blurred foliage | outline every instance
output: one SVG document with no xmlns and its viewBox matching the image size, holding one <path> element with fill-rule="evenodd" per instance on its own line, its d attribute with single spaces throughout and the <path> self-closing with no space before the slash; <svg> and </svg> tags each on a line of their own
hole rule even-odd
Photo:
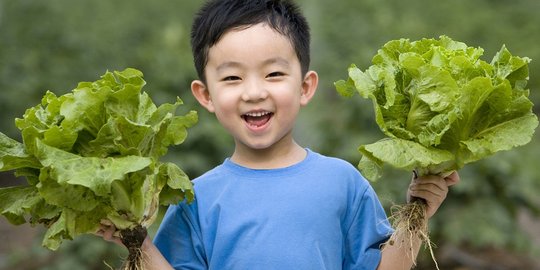
<svg viewBox="0 0 540 270">
<path fill-rule="evenodd" d="M 124 258 L 127 258 L 127 251 L 118 246 L 107 243 L 102 240 L 96 240 L 96 237 L 88 235 L 83 235 L 75 241 L 66 242 L 56 251 L 50 251 L 42 247 L 39 242 L 40 240 L 36 239 L 38 242 L 28 248 L 16 250 L 12 252 L 10 257 L 4 262 L 1 269 L 28 269 L 51 270 L 57 270 L 90 269 L 95 270 L 106 269 L 110 266 L 118 270 Z"/>
<path fill-rule="evenodd" d="M 200 123 L 191 130 L 185 143 L 171 150 L 167 158 L 177 163 L 193 178 L 220 163 L 232 151 L 232 141 L 211 115 L 196 104 L 189 91 L 190 83 L 195 77 L 189 45 L 189 33 L 193 16 L 203 1 L 141 0 L 89 1 L 50 0 L 0 0 L 0 130 L 13 138 L 19 137 L 13 119 L 24 114 L 25 109 L 37 104 L 47 89 L 60 95 L 74 88 L 79 81 L 92 81 L 106 70 L 119 70 L 129 67 L 140 69 L 148 82 L 145 88 L 158 104 L 173 101 L 177 95 L 187 103 L 186 109 L 198 109 L 200 116 Z M 347 77 L 346 69 L 352 62 L 365 69 L 378 49 L 390 39 L 407 38 L 412 40 L 443 35 L 485 49 L 484 60 L 489 61 L 504 43 L 514 55 L 531 57 L 529 86 L 537 115 L 540 109 L 540 45 L 540 15 L 540 0 L 452 0 L 434 1 L 412 0 L 339 0 L 331 2 L 320 0 L 298 0 L 310 22 L 312 30 L 312 67 L 321 77 L 318 93 L 311 104 L 302 112 L 295 131 L 298 141 L 303 145 L 324 154 L 339 157 L 356 164 L 360 158 L 357 148 L 360 144 L 372 142 L 382 136 L 374 122 L 371 103 L 359 98 L 345 99 L 336 94 L 333 82 Z M 533 247 L 524 232 L 519 230 L 518 213 L 523 210 L 538 216 L 540 212 L 540 170 L 536 169 L 540 155 L 540 135 L 538 131 L 533 141 L 527 146 L 497 155 L 467 167 L 461 171 L 462 182 L 451 190 L 449 197 L 431 223 L 434 242 L 471 246 L 475 248 L 498 247 L 521 253 L 532 253 Z M 88 236 L 66 244 L 54 256 L 63 258 L 48 264 L 50 269 L 75 269 L 57 264 L 61 261 L 73 262 L 80 269 L 101 269 L 107 255 L 117 256 L 108 243 Z M 386 207 L 403 202 L 411 174 L 392 170 L 381 180 L 373 184 Z M 31 247 L 26 258 L 14 250 L 12 256 L 0 256 L 0 269 L 9 269 L 8 262 L 42 256 L 50 253 Z"/>
</svg>

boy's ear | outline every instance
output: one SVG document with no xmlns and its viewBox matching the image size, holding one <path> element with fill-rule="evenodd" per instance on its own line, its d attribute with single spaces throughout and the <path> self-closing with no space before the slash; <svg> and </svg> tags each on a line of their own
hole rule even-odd
<svg viewBox="0 0 540 270">
<path fill-rule="evenodd" d="M 191 90 L 193 95 L 201 105 L 207 109 L 208 111 L 213 113 L 215 111 L 211 97 L 207 87 L 206 86 L 202 81 L 198 80 L 194 80 L 191 84 Z"/>
<path fill-rule="evenodd" d="M 301 99 L 300 101 L 302 106 L 304 106 L 308 104 L 314 95 L 317 89 L 318 83 L 318 74 L 314 71 L 308 71 L 306 74 L 302 83 L 302 88 Z"/>
</svg>

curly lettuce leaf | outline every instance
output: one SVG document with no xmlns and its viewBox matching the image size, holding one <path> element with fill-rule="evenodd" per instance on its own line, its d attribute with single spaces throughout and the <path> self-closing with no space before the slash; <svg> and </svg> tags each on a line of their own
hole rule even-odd
<svg viewBox="0 0 540 270">
<path fill-rule="evenodd" d="M 17 225 L 23 224 L 27 222 L 25 218 L 25 214 L 38 204 L 42 199 L 40 198 L 36 187 L 30 186 L 18 186 L 14 187 L 9 187 L 0 189 L 0 213 L 6 217 L 10 223 Z"/>
<path fill-rule="evenodd" d="M 20 143 L 19 142 L 8 137 L 2 133 L 0 133 L 0 171 L 7 171 L 22 168 L 39 168 L 40 166 L 39 162 L 28 153 L 25 148 L 24 144 Z"/>
<path fill-rule="evenodd" d="M 38 141 L 38 151 L 35 155 L 40 161 L 44 168 L 48 169 L 48 177 L 52 178 L 59 184 L 66 184 L 85 187 L 92 191 L 96 196 L 107 196 L 110 192 L 110 186 L 113 181 L 123 179 L 130 173 L 142 170 L 146 168 L 152 164 L 152 160 L 146 157 L 130 156 L 100 158 L 92 157 L 83 157 L 48 146 Z"/>
</svg>

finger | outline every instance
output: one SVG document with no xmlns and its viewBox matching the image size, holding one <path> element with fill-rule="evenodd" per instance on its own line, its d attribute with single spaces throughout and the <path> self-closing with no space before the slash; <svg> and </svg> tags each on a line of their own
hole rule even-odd
<svg viewBox="0 0 540 270">
<path fill-rule="evenodd" d="M 115 230 L 107 229 L 103 231 L 102 236 L 104 240 L 112 242 L 114 241 L 114 235 L 113 237 L 114 231 Z"/>
<path fill-rule="evenodd" d="M 443 200 L 446 196 L 448 192 L 448 187 L 445 181 L 441 177 L 431 176 L 423 177 L 413 181 L 409 187 L 409 195 L 422 198 L 427 200 L 432 198 L 438 201 Z"/>
<path fill-rule="evenodd" d="M 100 237 L 103 237 L 104 230 L 100 227 L 95 233 L 94 231 L 94 235 L 96 235 Z"/>
<path fill-rule="evenodd" d="M 421 189 L 419 190 L 412 190 L 410 193 L 412 197 L 420 198 L 425 200 L 426 201 L 428 205 L 440 204 L 446 197 L 447 193 L 445 192 L 434 192 L 433 190 L 427 189 Z"/>
<path fill-rule="evenodd" d="M 448 176 L 444 178 L 445 182 L 446 182 L 447 186 L 452 186 L 460 182 L 460 177 L 456 170 L 453 173 Z"/>
<path fill-rule="evenodd" d="M 100 219 L 100 224 L 104 226 L 114 226 L 114 224 L 112 223 L 113 222 L 107 219 L 102 219 L 101 221 Z"/>
<path fill-rule="evenodd" d="M 442 191 L 438 190 L 428 189 L 412 189 L 410 193 L 410 195 L 414 197 L 421 198 L 429 202 L 437 202 L 441 201 L 442 202 L 446 197 L 447 192 Z"/>
<path fill-rule="evenodd" d="M 426 203 L 427 207 L 426 212 L 428 218 L 432 216 L 437 210 L 445 199 L 446 199 L 447 193 L 448 192 L 444 192 L 437 189 L 433 190 L 434 189 L 419 189 L 417 190 L 412 190 L 410 194 L 414 197 L 423 199 Z"/>
<path fill-rule="evenodd" d="M 412 190 L 429 189 L 433 189 L 434 191 L 438 190 L 442 192 L 446 192 L 448 188 L 448 186 L 445 180 L 440 177 L 434 176 L 425 176 L 416 179 L 412 181 L 410 187 Z"/>
<path fill-rule="evenodd" d="M 413 178 L 408 188 L 407 193 L 407 202 L 409 202 L 415 198 L 413 197 L 422 198 L 419 195 L 418 191 L 423 190 L 428 190 L 432 188 L 437 189 L 439 189 L 440 192 L 444 192 L 444 187 L 440 184 L 437 182 L 441 180 L 433 176 L 423 176 L 419 177 L 415 170 L 414 172 L 413 170 Z M 435 185 L 435 188 L 430 186 Z"/>
</svg>

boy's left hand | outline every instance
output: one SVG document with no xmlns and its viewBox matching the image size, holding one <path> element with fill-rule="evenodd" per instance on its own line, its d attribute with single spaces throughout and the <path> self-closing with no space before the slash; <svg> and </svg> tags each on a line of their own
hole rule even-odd
<svg viewBox="0 0 540 270">
<path fill-rule="evenodd" d="M 459 174 L 455 171 L 446 177 L 433 175 L 418 177 L 413 176 L 411 183 L 408 188 L 407 197 L 409 203 L 414 197 L 423 199 L 427 202 L 426 215 L 427 218 L 431 218 L 438 209 L 446 197 L 450 186 L 457 184 L 460 180 Z"/>
</svg>

